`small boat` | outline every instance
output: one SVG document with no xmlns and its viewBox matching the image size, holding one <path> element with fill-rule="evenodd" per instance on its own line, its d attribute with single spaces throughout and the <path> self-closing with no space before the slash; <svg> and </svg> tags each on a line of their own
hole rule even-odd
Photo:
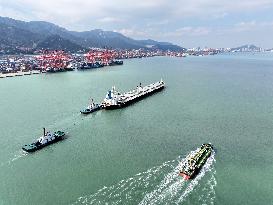
<svg viewBox="0 0 273 205">
<path fill-rule="evenodd" d="M 46 67 L 46 72 L 49 73 L 63 72 L 66 71 L 64 68 L 54 67 L 48 67 L 47 69 Z"/>
<path fill-rule="evenodd" d="M 22 147 L 23 150 L 27 152 L 33 152 L 42 148 L 46 146 L 61 140 L 64 138 L 62 137 L 66 135 L 65 134 L 63 131 L 57 131 L 53 133 L 52 134 L 49 130 L 47 133 L 44 127 L 44 134 L 34 142 L 30 144 L 27 144 Z"/>
<path fill-rule="evenodd" d="M 75 68 L 73 63 L 69 63 L 65 68 L 64 66 L 65 71 L 74 71 Z"/>
<path fill-rule="evenodd" d="M 0 72 L 0 78 L 6 78 L 6 75 L 5 74 L 1 74 Z"/>
<path fill-rule="evenodd" d="M 48 67 L 47 69 L 46 67 L 46 72 L 49 73 L 54 73 L 55 71 L 56 70 L 52 67 Z"/>
<path fill-rule="evenodd" d="M 89 114 L 93 112 L 97 111 L 101 109 L 101 106 L 99 104 L 95 104 L 93 101 L 93 98 L 91 101 L 91 104 L 86 108 L 80 111 L 82 114 Z"/>
<path fill-rule="evenodd" d="M 15 76 L 23 76 L 23 72 L 19 72 L 21 71 L 17 72 L 16 71 Z"/>
<path fill-rule="evenodd" d="M 210 144 L 202 144 L 202 146 L 196 150 L 192 152 L 187 156 L 185 161 L 182 166 L 182 168 L 179 174 L 181 176 L 186 180 L 193 179 L 199 172 L 206 162 L 207 160 L 211 155 L 213 151 L 213 146 Z"/>
<path fill-rule="evenodd" d="M 102 63 L 98 62 L 83 62 L 79 68 L 80 69 L 84 70 L 85 69 L 91 69 L 100 68 L 104 66 Z"/>
<path fill-rule="evenodd" d="M 109 66 L 119 65 L 123 65 L 123 61 L 121 60 L 111 60 L 113 61 L 109 62 Z"/>
<path fill-rule="evenodd" d="M 31 75 L 31 72 L 29 71 L 23 71 L 23 73 L 22 71 L 23 75 Z"/>
<path fill-rule="evenodd" d="M 32 70 L 31 73 L 34 74 L 40 74 L 41 73 L 40 70 Z"/>
<path fill-rule="evenodd" d="M 15 77 L 15 73 L 8 73 L 7 72 L 6 77 Z"/>
</svg>

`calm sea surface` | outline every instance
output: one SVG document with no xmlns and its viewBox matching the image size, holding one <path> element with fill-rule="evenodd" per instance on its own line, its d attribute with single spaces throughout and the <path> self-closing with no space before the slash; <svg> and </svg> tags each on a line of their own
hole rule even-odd
<svg viewBox="0 0 273 205">
<path fill-rule="evenodd" d="M 126 60 L 123 66 L 109 67 L 90 71 L 36 75 L 4 79 L 0 79 L 0 205 L 91 204 L 249 204 L 273 204 L 273 54 L 242 54 L 179 58 L 160 57 L 141 59 Z M 99 103 L 113 84 L 122 92 L 136 87 L 140 81 L 144 85 L 160 80 L 161 76 L 167 85 L 163 91 L 123 109 L 110 111 L 103 110 L 84 117 L 78 112 L 86 106 L 92 97 Z M 196 179 L 186 182 L 178 176 L 179 164 L 189 152 L 206 142 L 210 142 L 216 147 L 216 153 L 212 156 Z M 41 135 L 43 126 L 53 131 L 60 129 L 66 132 L 66 139 L 32 154 L 25 154 L 21 149 L 22 144 L 31 142 Z"/>
</svg>

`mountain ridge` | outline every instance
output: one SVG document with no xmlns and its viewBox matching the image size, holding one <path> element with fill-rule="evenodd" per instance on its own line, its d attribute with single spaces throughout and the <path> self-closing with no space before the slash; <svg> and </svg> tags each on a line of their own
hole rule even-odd
<svg viewBox="0 0 273 205">
<path fill-rule="evenodd" d="M 3 53 L 15 52 L 27 50 L 48 49 L 54 49 L 56 48 L 72 52 L 85 51 L 93 47 L 103 48 L 124 49 L 155 49 L 177 51 L 187 50 L 185 48 L 166 42 L 159 42 L 151 39 L 143 40 L 136 40 L 114 31 L 105 31 L 101 29 L 95 29 L 93 30 L 80 32 L 67 30 L 67 29 L 46 21 L 31 21 L 27 22 L 6 17 L 0 17 L 0 52 Z"/>
<path fill-rule="evenodd" d="M 262 50 L 262 48 L 255 46 L 257 45 L 249 44 L 245 44 L 247 45 L 243 45 L 235 48 L 231 48 L 231 51 L 234 52 L 256 52 L 254 51 L 258 52 Z"/>
</svg>

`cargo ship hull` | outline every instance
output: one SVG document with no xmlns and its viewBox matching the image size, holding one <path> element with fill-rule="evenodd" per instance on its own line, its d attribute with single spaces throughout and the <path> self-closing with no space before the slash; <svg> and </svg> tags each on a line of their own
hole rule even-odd
<svg viewBox="0 0 273 205">
<path fill-rule="evenodd" d="M 142 95 L 138 97 L 127 101 L 123 103 L 120 103 L 116 105 L 106 105 L 104 108 L 107 110 L 112 110 L 122 108 L 130 105 L 143 99 L 144 98 L 145 98 L 154 94 L 164 89 L 164 86 L 161 87 L 150 92 Z"/>
<path fill-rule="evenodd" d="M 182 167 L 183 167 L 179 174 L 181 176 L 186 180 L 192 179 L 196 177 L 199 173 L 203 166 L 204 166 L 208 159 L 211 155 L 213 150 L 213 146 L 210 144 L 203 144 L 199 150 L 197 150 L 195 154 L 191 155 L 188 156 L 185 163 L 184 163 Z"/>
<path fill-rule="evenodd" d="M 195 169 L 191 174 L 183 172 L 182 170 L 179 174 L 179 175 L 183 177 L 185 180 L 194 179 L 200 172 L 202 168 L 206 162 L 205 160 L 204 163 L 200 164 L 200 167 L 195 168 Z M 211 154 L 207 157 L 209 158 L 211 155 Z"/>
</svg>

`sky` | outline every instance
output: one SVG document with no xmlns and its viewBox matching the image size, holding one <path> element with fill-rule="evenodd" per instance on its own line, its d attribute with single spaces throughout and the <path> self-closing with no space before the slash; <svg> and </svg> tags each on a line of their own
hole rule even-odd
<svg viewBox="0 0 273 205">
<path fill-rule="evenodd" d="M 0 0 L 0 16 L 10 17 L 15 19 L 27 21 L 48 21 L 74 31 L 85 31 L 95 29 L 100 29 L 120 32 L 129 37 L 136 39 L 151 39 L 170 42 L 187 48 L 198 47 L 234 47 L 249 44 L 253 44 L 265 48 L 273 48 L 273 0 L 176 0 L 89 0 L 45 0 L 41 1 L 35 0 Z"/>
</svg>

